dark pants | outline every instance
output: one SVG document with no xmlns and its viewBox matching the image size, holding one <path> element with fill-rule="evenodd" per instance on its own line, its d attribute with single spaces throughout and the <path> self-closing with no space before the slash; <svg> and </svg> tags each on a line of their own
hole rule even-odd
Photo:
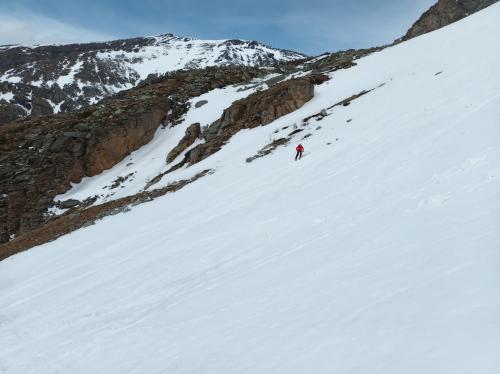
<svg viewBox="0 0 500 374">
<path fill-rule="evenodd" d="M 297 153 L 295 159 L 295 160 L 303 158 L 302 157 L 302 153 L 304 152 L 300 151 L 297 151 Z"/>
</svg>

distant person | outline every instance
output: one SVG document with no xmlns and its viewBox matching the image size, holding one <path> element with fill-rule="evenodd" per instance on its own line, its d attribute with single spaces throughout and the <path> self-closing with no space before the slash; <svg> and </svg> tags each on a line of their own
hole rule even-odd
<svg viewBox="0 0 500 374">
<path fill-rule="evenodd" d="M 295 160 L 301 159 L 302 157 L 302 155 L 304 151 L 304 146 L 303 148 L 302 144 L 299 144 L 296 148 L 297 153 L 296 154 Z"/>
</svg>

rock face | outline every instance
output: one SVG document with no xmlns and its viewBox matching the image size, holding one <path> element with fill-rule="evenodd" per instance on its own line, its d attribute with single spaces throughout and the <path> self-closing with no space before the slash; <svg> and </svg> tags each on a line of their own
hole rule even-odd
<svg viewBox="0 0 500 374">
<path fill-rule="evenodd" d="M 201 130 L 200 123 L 194 123 L 187 128 L 184 136 L 176 147 L 169 152 L 166 159 L 167 163 L 171 163 L 178 156 L 195 142 L 197 138 L 201 136 Z"/>
<path fill-rule="evenodd" d="M 156 37 L 119 40 L 109 42 L 33 47 L 14 46 L 0 47 L 0 106 L 2 110 L 0 116 L 0 124 L 29 116 L 33 117 L 61 112 L 67 112 L 91 105 L 120 91 L 134 87 L 150 76 L 156 76 L 183 69 L 198 69 L 210 66 L 267 66 L 280 62 L 301 59 L 306 56 L 294 52 L 276 49 L 254 42 L 235 40 L 203 41 L 166 34 Z"/>
<path fill-rule="evenodd" d="M 258 69 L 244 68 L 210 68 L 203 70 L 178 72 L 168 77 L 156 79 L 129 91 L 125 91 L 94 106 L 74 112 L 11 123 L 0 127 L 0 243 L 8 241 L 11 236 L 39 227 L 47 221 L 47 210 L 52 204 L 55 196 L 68 190 L 71 183 L 79 182 L 84 176 L 93 176 L 116 164 L 133 151 L 150 141 L 158 127 L 165 122 L 175 124 L 187 110 L 186 102 L 192 97 L 198 96 L 212 89 L 249 81 L 262 73 Z"/>
<path fill-rule="evenodd" d="M 497 2 L 499 0 L 439 0 L 436 4 L 423 14 L 420 18 L 408 31 L 400 40 L 407 40 L 441 28 L 462 19 L 491 5 Z"/>
<path fill-rule="evenodd" d="M 183 162 L 193 164 L 198 162 L 216 152 L 235 134 L 243 129 L 249 129 L 268 124 L 279 118 L 296 110 L 314 97 L 314 84 L 308 79 L 301 78 L 285 81 L 274 86 L 267 90 L 255 93 L 246 98 L 235 102 L 228 108 L 223 113 L 222 117 L 207 128 L 203 133 L 204 143 L 197 146 L 187 153 Z"/>
</svg>

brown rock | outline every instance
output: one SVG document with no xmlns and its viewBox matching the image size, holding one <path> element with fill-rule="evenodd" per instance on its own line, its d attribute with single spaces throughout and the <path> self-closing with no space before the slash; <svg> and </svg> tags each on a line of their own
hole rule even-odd
<svg viewBox="0 0 500 374">
<path fill-rule="evenodd" d="M 46 100 L 42 98 L 35 96 L 32 99 L 31 106 L 32 104 L 31 116 L 36 117 L 36 116 L 47 115 L 53 114 L 53 109 L 49 102 Z"/>
<path fill-rule="evenodd" d="M 224 112 L 221 118 L 212 124 L 204 133 L 205 143 L 199 145 L 187 153 L 184 161 L 193 164 L 198 162 L 216 152 L 235 134 L 241 130 L 266 125 L 281 117 L 294 111 L 301 107 L 314 97 L 314 86 L 309 79 L 300 78 L 282 82 L 264 91 L 255 93 L 244 99 L 235 102 L 228 108 Z"/>
<path fill-rule="evenodd" d="M 460 20 L 497 2 L 499 0 L 440 0 L 434 5 L 419 18 L 408 31 L 400 40 L 404 41 L 436 30 Z"/>
<path fill-rule="evenodd" d="M 176 159 L 178 155 L 179 155 L 195 142 L 195 141 L 201 134 L 201 130 L 200 123 L 194 123 L 187 128 L 184 136 L 179 143 L 175 148 L 171 150 L 167 156 L 166 163 L 170 163 Z"/>
<path fill-rule="evenodd" d="M 109 128 L 102 135 L 92 137 L 88 143 L 86 148 L 85 163 L 85 175 L 92 176 L 99 174 L 103 171 L 112 167 L 133 151 L 148 143 L 153 137 L 156 130 L 161 123 L 166 119 L 169 107 L 168 103 L 164 103 L 162 108 L 161 104 L 147 112 L 141 114 L 137 117 L 127 118 L 121 123 Z"/>
<path fill-rule="evenodd" d="M 315 85 L 320 85 L 330 79 L 327 75 L 323 74 L 313 74 L 308 77 L 310 82 Z"/>
</svg>

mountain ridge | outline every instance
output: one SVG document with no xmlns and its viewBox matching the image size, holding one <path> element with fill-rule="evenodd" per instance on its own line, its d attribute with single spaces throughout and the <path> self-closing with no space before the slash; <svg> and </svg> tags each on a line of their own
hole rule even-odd
<svg viewBox="0 0 500 374">
<path fill-rule="evenodd" d="M 135 86 L 148 77 L 184 69 L 202 68 L 210 66 L 247 66 L 256 67 L 269 66 L 279 62 L 298 60 L 307 57 L 301 53 L 274 48 L 258 42 L 234 39 L 204 40 L 176 36 L 171 33 L 150 37 L 140 37 L 100 42 L 34 46 L 17 45 L 0 47 L 0 125 L 27 116 L 33 117 L 78 109 L 95 103 L 118 92 Z"/>
<path fill-rule="evenodd" d="M 439 0 L 425 12 L 421 16 L 411 27 L 404 36 L 397 40 L 401 41 L 405 41 L 436 30 L 458 21 L 468 16 L 486 8 L 499 1 L 500 0 Z"/>
</svg>

